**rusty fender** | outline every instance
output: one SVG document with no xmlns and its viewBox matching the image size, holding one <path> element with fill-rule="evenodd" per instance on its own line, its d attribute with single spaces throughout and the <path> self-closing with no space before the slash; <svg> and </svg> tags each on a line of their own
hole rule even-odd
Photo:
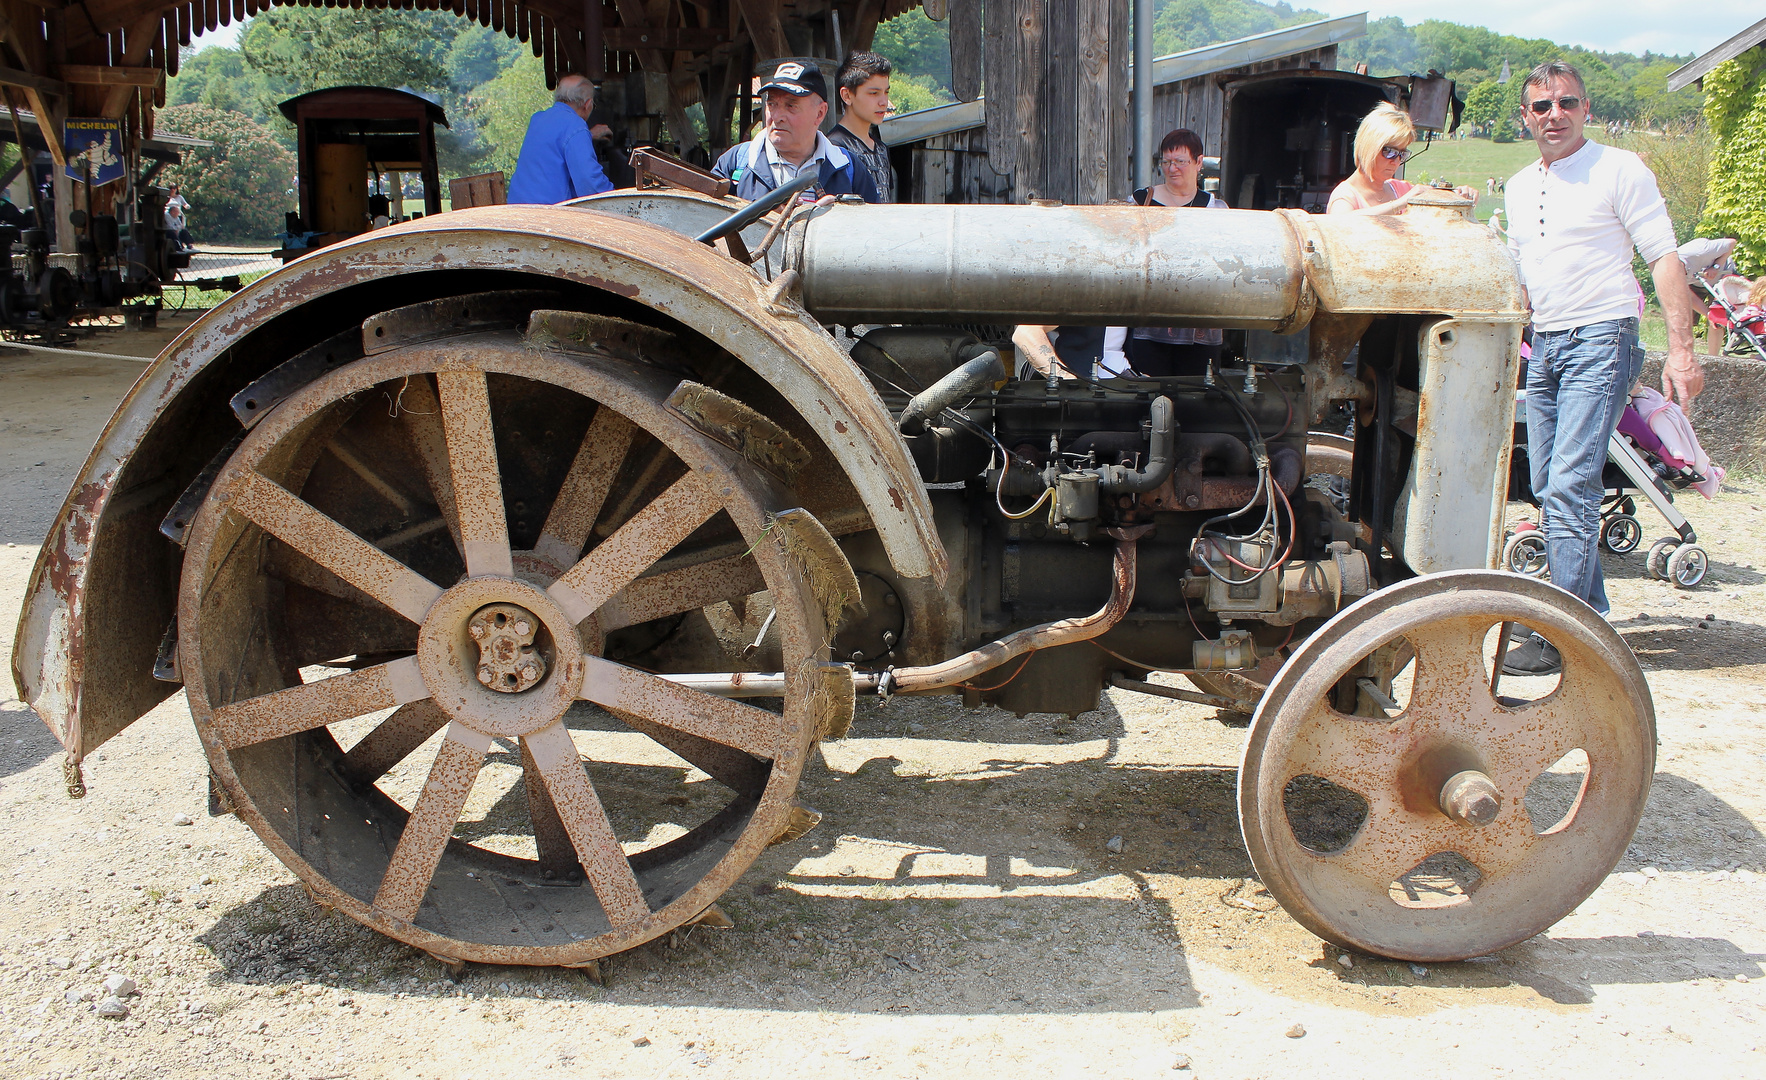
<svg viewBox="0 0 1766 1080">
<path fill-rule="evenodd" d="M 851 480 L 895 570 L 903 579 L 942 583 L 947 561 L 922 484 L 880 398 L 819 324 L 796 308 L 767 310 L 766 282 L 726 255 L 655 224 L 587 210 L 536 206 L 499 206 L 460 211 L 399 225 L 318 250 L 245 288 L 182 332 L 146 370 L 106 425 L 47 536 L 29 582 L 15 640 L 12 677 L 75 762 L 172 692 L 173 684 L 152 679 L 153 658 L 174 614 L 179 560 L 156 528 L 171 503 L 227 438 L 224 430 L 209 429 L 206 442 L 179 429 L 197 420 L 231 419 L 227 398 L 288 356 L 375 314 L 378 296 L 390 295 L 383 308 L 484 289 L 570 283 L 634 301 L 715 341 L 781 391 Z"/>
</svg>

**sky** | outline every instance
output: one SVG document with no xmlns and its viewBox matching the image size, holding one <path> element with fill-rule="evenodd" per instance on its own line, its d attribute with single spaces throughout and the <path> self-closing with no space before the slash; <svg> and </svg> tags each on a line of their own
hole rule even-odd
<svg viewBox="0 0 1766 1080">
<path fill-rule="evenodd" d="M 1701 55 L 1766 15 L 1754 1 L 1700 5 L 1671 3 L 1666 0 L 1481 0 L 1477 4 L 1420 11 L 1414 0 L 1288 0 L 1296 8 L 1308 8 L 1336 16 L 1366 11 L 1371 19 L 1394 15 L 1413 25 L 1430 16 L 1468 25 L 1481 25 L 1502 34 L 1582 46 L 1596 51 Z"/>
<path fill-rule="evenodd" d="M 1698 9 L 1661 0 L 1483 0 L 1459 13 L 1450 7 L 1427 15 L 1469 25 L 1482 25 L 1500 33 L 1529 38 L 1540 38 L 1602 51 L 1702 54 L 1751 24 L 1765 11 L 1746 14 L 1753 1 Z M 1288 0 L 1296 8 L 1308 8 L 1336 16 L 1366 11 L 1371 19 L 1394 15 L 1413 25 L 1425 17 L 1413 0 Z M 236 23 L 202 35 L 192 42 L 200 48 L 214 44 L 234 46 L 243 24 Z"/>
</svg>

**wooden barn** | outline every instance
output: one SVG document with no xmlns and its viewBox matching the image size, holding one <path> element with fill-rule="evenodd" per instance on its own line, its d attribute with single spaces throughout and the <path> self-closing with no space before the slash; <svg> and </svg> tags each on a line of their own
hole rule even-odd
<svg viewBox="0 0 1766 1080">
<path fill-rule="evenodd" d="M 1237 208 L 1267 209 L 1282 206 L 1320 209 L 1328 192 L 1354 168 L 1351 147 L 1359 119 L 1380 99 L 1410 108 L 1419 128 L 1436 132 L 1452 127 L 1451 80 L 1413 76 L 1383 79 L 1337 70 L 1338 44 L 1365 35 L 1365 13 L 1287 28 L 1154 59 L 1152 104 L 1154 143 L 1172 128 L 1186 127 L 1201 135 L 1208 155 L 1220 157 L 1220 196 Z M 892 148 L 904 201 L 941 203 L 1020 202 L 1036 196 L 1074 202 L 1095 203 L 1128 198 L 1133 164 L 1126 150 L 1097 163 L 1099 175 L 1063 191 L 1049 187 L 1027 189 L 1015 169 L 1002 169 L 992 148 L 996 128 L 987 97 L 899 116 L 884 125 L 882 135 Z M 1112 122 L 1130 107 L 1125 90 L 1098 111 Z M 1127 73 L 1110 80 L 1112 89 L 1127 85 Z"/>
</svg>

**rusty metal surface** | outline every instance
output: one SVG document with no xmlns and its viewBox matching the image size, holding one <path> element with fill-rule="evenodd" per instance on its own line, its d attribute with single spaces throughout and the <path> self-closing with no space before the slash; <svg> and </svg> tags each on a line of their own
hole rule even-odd
<svg viewBox="0 0 1766 1080">
<path fill-rule="evenodd" d="M 435 374 L 463 553 L 469 574 L 513 576 L 513 566 L 498 458 L 490 421 L 488 387 L 482 371 L 442 371 Z"/>
<path fill-rule="evenodd" d="M 209 723 L 221 747 L 235 749 L 301 731 L 339 722 L 395 705 L 422 700 L 428 696 L 414 658 L 403 659 L 319 680 L 216 708 Z"/>
<path fill-rule="evenodd" d="M 604 603 L 596 613 L 601 628 L 607 632 L 688 610 L 694 610 L 733 596 L 743 596 L 764 590 L 764 581 L 756 564 L 746 554 L 669 571 L 645 575 L 627 584 Z"/>
<path fill-rule="evenodd" d="M 1138 537 L 1151 529 L 1149 525 L 1123 530 L 1108 530 L 1116 538 L 1110 597 L 1099 611 L 1081 618 L 1061 620 L 1025 629 L 938 664 L 915 668 L 899 668 L 886 673 L 888 693 L 907 693 L 951 687 L 1028 652 L 1098 637 L 1120 621 L 1132 603 L 1136 584 L 1136 558 Z"/>
<path fill-rule="evenodd" d="M 1391 544 L 1417 573 L 1496 567 L 1502 550 L 1517 381 L 1519 375 L 1521 326 L 1515 323 L 1450 319 L 1433 322 L 1420 330 L 1418 411 L 1408 475 L 1394 507 Z"/>
<path fill-rule="evenodd" d="M 237 494 L 232 498 L 232 508 L 259 525 L 303 555 L 410 620 L 419 623 L 443 590 L 257 472 L 246 472 L 239 478 Z"/>
<path fill-rule="evenodd" d="M 1320 310 L 1342 314 L 1410 312 L 1452 315 L 1476 321 L 1524 323 L 1528 317 L 1514 264 L 1499 236 L 1464 216 L 1462 200 L 1437 204 L 1430 195 L 1413 202 L 1403 215 L 1317 215 L 1298 210 L 1274 211 L 1289 222 L 1302 242 L 1306 280 L 1317 295 Z"/>
<path fill-rule="evenodd" d="M 629 421 L 610 409 L 599 410 L 591 422 L 559 492 L 550 508 L 534 551 L 562 568 L 574 565 L 581 555 L 595 521 L 614 481 L 616 468 L 629 451 L 634 431 Z"/>
<path fill-rule="evenodd" d="M 761 759 L 771 759 L 780 753 L 779 721 L 772 713 L 594 656 L 584 658 L 586 668 L 580 693 L 583 698 L 617 713 L 631 714 L 669 728 L 744 752 Z M 787 723 L 786 734 L 794 734 Z"/>
<path fill-rule="evenodd" d="M 425 781 L 415 807 L 404 828 L 372 905 L 382 912 L 400 920 L 413 921 L 477 777 L 482 760 L 492 744 L 490 738 L 455 722 L 448 727 L 447 735 Z"/>
<path fill-rule="evenodd" d="M 628 925 L 647 917 L 650 912 L 626 856 L 588 777 L 567 729 L 559 722 L 522 740 L 536 766 L 589 881 L 613 925 Z"/>
<path fill-rule="evenodd" d="M 592 614 L 722 508 L 724 495 L 711 489 L 702 476 L 690 474 L 675 482 L 658 498 L 639 511 L 548 588 L 548 593 L 578 622 Z"/>
<path fill-rule="evenodd" d="M 128 692 L 146 702 L 164 695 L 147 670 L 86 669 L 89 571 L 94 543 L 125 550 L 140 538 L 111 531 L 125 527 L 113 501 L 116 483 L 170 405 L 232 348 L 274 319 L 353 287 L 431 272 L 503 272 L 591 287 L 645 305 L 720 344 L 780 392 L 849 477 L 903 577 L 942 579 L 946 561 L 918 475 L 879 398 L 820 326 L 805 316 L 782 318 L 760 314 L 766 285 L 748 269 L 691 239 L 645 222 L 573 208 L 502 205 L 427 218 L 329 246 L 251 284 L 179 335 L 133 387 L 99 437 L 38 557 L 21 611 L 13 658 L 14 683 L 65 746 L 92 749 L 80 739 L 82 688 L 93 679 L 144 687 Z M 154 641 L 173 613 L 148 593 L 105 597 L 105 606 L 145 620 Z M 96 727 L 112 733 L 134 718 L 108 715 Z M 240 386 L 222 389 L 218 409 Z M 150 536 L 158 518 L 143 526 Z"/>
<path fill-rule="evenodd" d="M 676 380 L 606 360 L 535 352 L 513 334 L 407 347 L 362 360 L 298 392 L 250 432 L 194 526 L 184 579 L 180 639 L 193 711 L 218 781 L 240 816 L 321 900 L 370 926 L 438 955 L 500 963 L 577 964 L 630 947 L 692 919 L 733 882 L 790 820 L 795 784 L 833 684 L 815 677 L 825 640 L 813 584 L 779 545 L 766 542 L 768 521 L 788 504 L 773 480 L 666 409 L 664 399 Z M 773 690 L 786 700 L 783 715 L 712 697 L 592 655 L 602 641 L 594 618 L 575 628 L 534 582 L 494 574 L 465 577 L 428 605 L 418 632 L 418 656 L 287 689 L 273 649 L 257 650 L 230 626 L 260 617 L 244 584 L 263 572 L 236 507 L 238 488 L 268 484 L 351 539 L 355 534 L 278 485 L 304 456 L 302 439 L 331 438 L 324 411 L 377 387 L 425 385 L 428 371 L 461 372 L 463 356 L 480 372 L 544 382 L 618 412 L 681 457 L 693 486 L 715 495 L 749 550 L 726 577 L 743 591 L 755 591 L 754 567 L 779 616 L 773 634 L 790 673 Z M 630 724 L 730 787 L 730 807 L 703 828 L 628 861 L 561 719 L 592 663 L 593 683 Z M 502 917 L 480 927 L 483 896 L 460 863 L 463 842 L 449 839 L 492 736 L 522 738 L 537 846 L 545 849 L 530 870 L 499 870 L 538 883 L 583 867 L 591 888 L 578 890 L 577 934 L 535 924 L 513 945 Z M 534 685 L 503 694 L 480 688 L 471 664 L 450 664 L 444 655 L 477 654 L 471 620 L 498 612 L 536 615 L 564 655 Z M 270 765 L 327 737 L 323 731 L 263 742 L 399 702 L 410 699 L 352 749 L 299 783 Z M 380 821 L 386 803 L 371 783 L 440 728 L 446 716 L 449 734 L 412 815 Z M 274 824 L 286 803 L 328 797 L 331 826 L 287 835 Z M 451 459 L 461 438 L 486 442 L 492 408 L 445 432 L 440 451 Z M 416 488 L 428 463 L 411 454 L 398 472 L 392 461 L 380 463 L 391 483 Z M 351 843 L 338 818 L 399 839 L 331 851 L 322 845 Z M 705 580 L 668 582 L 703 594 L 729 557 L 686 561 Z M 375 858 L 386 847 L 367 892 L 334 875 Z M 654 559 L 668 552 L 651 529 L 648 550 Z M 544 574 L 544 561 L 524 556 L 526 572 Z"/>
<path fill-rule="evenodd" d="M 1295 919 L 1326 940 L 1381 956 L 1426 962 L 1484 955 L 1536 934 L 1574 909 L 1596 888 L 1622 856 L 1641 815 L 1654 768 L 1654 713 L 1647 685 L 1629 649 L 1610 626 L 1583 603 L 1533 579 L 1486 571 L 1462 571 L 1411 580 L 1375 593 L 1336 616 L 1291 657 L 1271 686 L 1254 720 L 1240 772 L 1239 801 L 1245 839 L 1261 879 Z M 1531 703 L 1500 702 L 1489 694 L 1483 651 L 1488 632 L 1507 621 L 1522 622 L 1549 637 L 1564 658 L 1559 689 Z M 1397 716 L 1346 716 L 1330 706 L 1331 689 L 1373 652 L 1397 639 L 1415 647 L 1414 681 L 1407 705 Z M 1301 777 L 1317 777 L 1359 794 L 1367 803 L 1366 820 L 1342 848 L 1326 853 L 1302 843 L 1284 808 L 1289 784 Z M 1390 895 L 1399 878 L 1433 855 L 1452 852 L 1471 862 L 1481 875 L 1459 901 L 1436 906 L 1403 905 Z M 1530 821 L 1523 798 L 1533 780 L 1571 750 L 1586 750 L 1591 769 L 1569 819 L 1556 825 Z M 1493 818 L 1476 828 L 1453 820 L 1440 804 L 1447 782 L 1469 769 L 1487 776 L 1501 805 Z"/>
</svg>

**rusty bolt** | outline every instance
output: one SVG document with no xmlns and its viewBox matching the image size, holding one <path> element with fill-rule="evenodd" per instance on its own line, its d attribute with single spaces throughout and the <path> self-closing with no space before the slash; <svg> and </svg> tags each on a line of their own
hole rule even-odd
<svg viewBox="0 0 1766 1080">
<path fill-rule="evenodd" d="M 488 631 L 483 625 L 474 622 L 469 628 L 469 632 L 474 640 L 482 641 Z"/>
<path fill-rule="evenodd" d="M 1200 500 L 1199 495 L 1192 494 L 1186 497 L 1186 505 L 1191 508 L 1195 508 L 1199 506 Z"/>
<path fill-rule="evenodd" d="M 494 680 L 494 672 L 490 666 L 486 665 L 478 667 L 477 676 L 480 682 L 488 686 L 492 684 Z"/>
<path fill-rule="evenodd" d="M 1466 770 L 1452 776 L 1443 787 L 1440 796 L 1440 809 L 1451 819 L 1467 827 L 1481 827 L 1493 822 L 1501 810 L 1502 798 L 1494 783 L 1486 774 L 1473 770 Z"/>
</svg>

